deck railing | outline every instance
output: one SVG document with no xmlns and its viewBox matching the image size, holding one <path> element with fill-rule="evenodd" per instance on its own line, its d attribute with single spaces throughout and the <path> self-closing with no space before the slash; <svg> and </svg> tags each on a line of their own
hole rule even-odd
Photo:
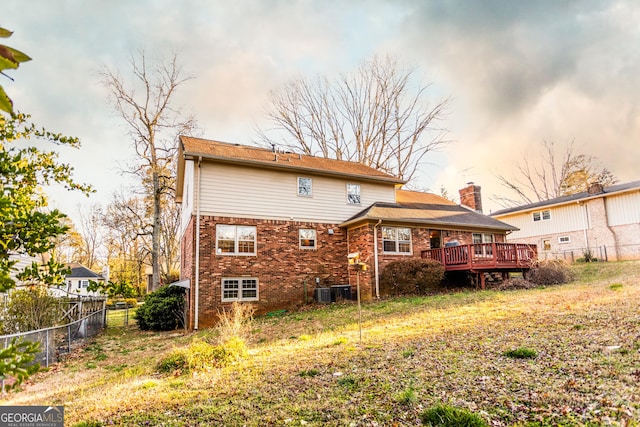
<svg viewBox="0 0 640 427">
<path fill-rule="evenodd" d="M 481 244 L 471 244 L 425 250 L 421 252 L 422 258 L 437 260 L 445 266 L 445 270 L 477 270 L 519 268 L 530 268 L 537 257 L 537 249 L 535 245 L 508 243 L 483 243 Z"/>
</svg>

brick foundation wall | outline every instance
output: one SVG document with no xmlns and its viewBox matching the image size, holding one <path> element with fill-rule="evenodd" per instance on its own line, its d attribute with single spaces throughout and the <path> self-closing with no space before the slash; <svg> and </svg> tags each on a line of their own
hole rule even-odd
<svg viewBox="0 0 640 427">
<path fill-rule="evenodd" d="M 283 308 L 288 308 L 313 300 L 313 292 L 316 285 L 315 279 L 320 278 L 320 287 L 348 284 L 346 231 L 341 229 L 335 224 L 326 224 L 203 216 L 201 220 L 200 259 L 200 281 L 199 328 L 211 327 L 216 322 L 218 310 L 231 303 L 222 302 L 222 279 L 228 277 L 254 277 L 258 279 L 259 287 L 259 301 L 252 303 L 259 314 Z M 216 255 L 216 224 L 256 226 L 257 238 L 256 256 Z M 316 250 L 299 249 L 299 232 L 301 228 L 315 229 L 317 237 Z M 329 234 L 329 229 L 333 229 L 333 234 Z"/>
<path fill-rule="evenodd" d="M 218 311 L 232 303 L 222 302 L 222 279 L 229 277 L 256 277 L 259 285 L 259 301 L 251 302 L 259 313 L 293 307 L 312 301 L 317 277 L 320 281 L 319 287 L 349 284 L 355 299 L 357 280 L 360 284 L 361 300 L 366 301 L 375 297 L 374 223 L 370 223 L 347 231 L 334 224 L 247 219 L 211 216 L 202 216 L 200 223 L 200 247 L 199 328 L 211 327 L 216 323 Z M 216 255 L 216 224 L 256 226 L 257 235 L 256 256 Z M 192 283 L 189 305 L 189 328 L 195 327 L 195 218 L 191 219 L 181 243 L 181 279 L 190 278 Z M 421 251 L 430 248 L 429 228 L 411 228 L 412 254 L 407 255 L 383 253 L 382 226 L 376 226 L 378 252 L 379 274 L 392 261 L 421 256 Z M 301 228 L 316 229 L 318 247 L 314 250 L 300 249 L 298 233 Z M 457 240 L 462 244 L 472 243 L 472 233 L 464 231 L 448 231 L 442 235 L 443 242 Z M 367 269 L 358 271 L 355 266 L 348 266 L 347 253 L 360 252 L 360 260 L 366 263 Z M 495 234 L 496 242 L 504 241 L 504 236 Z"/>
</svg>

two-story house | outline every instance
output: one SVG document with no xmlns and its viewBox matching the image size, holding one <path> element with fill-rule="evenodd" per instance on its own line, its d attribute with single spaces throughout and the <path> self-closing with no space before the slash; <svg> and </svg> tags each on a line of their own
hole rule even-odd
<svg viewBox="0 0 640 427">
<path fill-rule="evenodd" d="M 587 191 L 576 194 L 494 212 L 490 216 L 513 225 L 519 229 L 507 236 L 508 242 L 536 244 L 540 258 L 559 259 L 574 261 L 588 254 L 599 259 L 608 260 L 640 259 L 640 180 L 604 188 L 599 184 L 592 184 Z"/>
<path fill-rule="evenodd" d="M 218 310 L 235 301 L 251 302 L 262 312 L 296 305 L 312 299 L 314 288 L 341 285 L 355 286 L 355 269 L 348 265 L 348 254 L 357 252 L 367 268 L 359 274 L 362 299 L 370 299 L 379 295 L 378 277 L 385 265 L 394 260 L 420 256 L 423 250 L 441 246 L 450 241 L 462 243 L 487 242 L 504 242 L 506 233 L 515 228 L 491 218 L 432 194 L 399 190 L 402 180 L 359 163 L 336 160 L 182 136 L 179 144 L 176 198 L 181 205 L 181 279 L 189 281 L 188 320 L 190 328 L 205 328 L 215 323 Z M 473 193 L 474 185 L 467 190 Z"/>
</svg>

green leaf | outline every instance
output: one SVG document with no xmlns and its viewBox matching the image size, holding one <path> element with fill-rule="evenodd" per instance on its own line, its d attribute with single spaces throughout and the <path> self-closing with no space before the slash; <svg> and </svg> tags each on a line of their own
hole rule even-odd
<svg viewBox="0 0 640 427">
<path fill-rule="evenodd" d="M 5 38 L 6 38 L 10 37 L 13 33 L 13 32 L 6 29 L 0 27 L 0 37 Z"/>
<path fill-rule="evenodd" d="M 13 113 L 13 107 L 12 103 L 10 99 L 2 87 L 1 85 L 0 88 L 0 110 L 9 113 Z"/>
<path fill-rule="evenodd" d="M 9 47 L 0 44 L 0 70 L 9 69 L 14 69 L 18 68 L 19 63 L 14 59 L 13 53 Z"/>
<path fill-rule="evenodd" d="M 13 57 L 15 61 L 19 63 L 26 62 L 31 60 L 33 59 L 24 53 L 16 49 L 10 47 L 6 47 L 13 53 Z"/>
</svg>

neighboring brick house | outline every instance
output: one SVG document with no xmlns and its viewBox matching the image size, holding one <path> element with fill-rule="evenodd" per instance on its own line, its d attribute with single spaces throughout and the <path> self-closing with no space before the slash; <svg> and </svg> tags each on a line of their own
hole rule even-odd
<svg viewBox="0 0 640 427">
<path fill-rule="evenodd" d="M 454 239 L 462 243 L 504 241 L 506 233 L 515 228 L 432 194 L 397 190 L 404 182 L 390 175 L 358 163 L 334 160 L 182 136 L 179 145 L 176 199 L 181 205 L 181 280 L 189 280 L 188 321 L 190 328 L 204 328 L 214 324 L 218 310 L 235 301 L 245 301 L 254 304 L 259 312 L 291 307 L 313 299 L 313 288 L 340 285 L 355 286 L 355 268 L 349 267 L 347 254 L 359 252 L 368 269 L 360 273 L 361 297 L 366 300 L 378 296 L 378 275 L 389 261 L 411 257 L 420 257 L 421 250 L 441 246 Z"/>
<path fill-rule="evenodd" d="M 640 259 L 640 180 L 604 188 L 599 184 L 592 184 L 587 191 L 572 195 L 494 212 L 490 216 L 513 225 L 520 229 L 507 236 L 507 242 L 537 244 L 539 257 L 572 261 L 582 257 L 588 252 L 594 257 L 607 260 Z"/>
</svg>

